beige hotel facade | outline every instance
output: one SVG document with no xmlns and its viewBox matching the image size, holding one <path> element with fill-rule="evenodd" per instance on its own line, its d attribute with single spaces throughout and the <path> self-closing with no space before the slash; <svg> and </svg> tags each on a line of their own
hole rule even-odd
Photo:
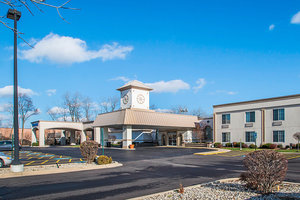
<svg viewBox="0 0 300 200">
<path fill-rule="evenodd" d="M 265 143 L 270 143 L 281 144 L 284 146 L 297 143 L 293 136 L 296 132 L 300 132 L 300 94 L 294 95 L 286 96 L 248 101 L 217 105 L 213 105 L 214 119 L 214 142 L 221 142 L 224 146 L 226 143 L 239 142 L 243 142 L 249 145 L 255 143 L 255 135 L 257 135 L 256 141 L 258 146 Z"/>
</svg>

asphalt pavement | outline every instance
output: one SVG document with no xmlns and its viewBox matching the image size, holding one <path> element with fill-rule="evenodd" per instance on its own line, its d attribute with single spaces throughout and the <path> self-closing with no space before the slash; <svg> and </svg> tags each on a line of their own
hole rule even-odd
<svg viewBox="0 0 300 200">
<path fill-rule="evenodd" d="M 198 149 L 168 148 L 146 147 L 144 148 L 139 148 L 135 151 L 105 149 L 105 154 L 124 164 L 123 167 L 108 169 L 101 169 L 85 171 L 24 177 L 0 179 L 0 196 L 4 199 L 114 199 L 114 200 L 131 198 L 178 188 L 181 183 L 184 187 L 216 180 L 226 178 L 238 177 L 243 170 L 242 162 L 243 156 L 228 157 L 215 155 L 205 156 L 194 155 L 192 154 L 206 150 Z M 79 148 L 61 147 L 55 147 L 53 148 L 31 148 L 27 150 L 59 155 L 68 156 L 75 158 L 81 158 Z M 286 181 L 300 182 L 300 158 L 289 160 L 289 167 Z M 100 148 L 98 155 L 102 152 Z"/>
</svg>

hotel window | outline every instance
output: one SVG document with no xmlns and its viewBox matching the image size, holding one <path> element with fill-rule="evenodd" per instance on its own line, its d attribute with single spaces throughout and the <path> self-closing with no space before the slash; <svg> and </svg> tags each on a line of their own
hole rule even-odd
<svg viewBox="0 0 300 200">
<path fill-rule="evenodd" d="M 246 112 L 246 122 L 255 122 L 255 112 L 253 111 L 251 112 Z"/>
<path fill-rule="evenodd" d="M 246 132 L 246 142 L 255 142 L 255 132 Z"/>
<path fill-rule="evenodd" d="M 285 113 L 284 109 L 273 109 L 273 120 L 276 121 L 281 120 L 285 120 Z"/>
<path fill-rule="evenodd" d="M 222 124 L 230 124 L 230 114 L 222 114 Z"/>
<path fill-rule="evenodd" d="M 285 142 L 285 131 L 273 131 L 273 142 Z"/>
<path fill-rule="evenodd" d="M 230 142 L 230 132 L 223 132 L 222 135 L 222 142 Z"/>
</svg>

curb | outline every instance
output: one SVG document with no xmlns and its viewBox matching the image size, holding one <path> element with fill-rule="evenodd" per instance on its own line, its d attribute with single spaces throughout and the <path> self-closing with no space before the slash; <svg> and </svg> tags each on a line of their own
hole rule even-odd
<svg viewBox="0 0 300 200">
<path fill-rule="evenodd" d="M 99 169 L 103 169 L 119 167 L 123 166 L 123 164 L 116 162 L 115 163 L 104 165 L 96 165 L 98 164 L 92 165 L 88 165 L 85 163 L 81 165 L 73 166 L 71 166 L 67 168 L 42 168 L 32 168 L 32 171 L 27 171 L 14 173 L 14 172 L 9 171 L 9 173 L 3 174 L 1 174 L 0 179 L 11 178 L 27 176 L 41 175 L 54 174 L 63 173 L 74 172 L 92 170 Z M 63 163 L 61 166 L 64 165 Z"/>
<path fill-rule="evenodd" d="M 214 155 L 224 153 L 230 152 L 232 150 L 221 149 L 216 150 L 218 151 L 208 152 L 198 153 L 194 153 L 194 155 Z"/>
<path fill-rule="evenodd" d="M 215 182 L 219 182 L 221 183 L 229 181 L 236 181 L 240 179 L 238 178 L 229 178 L 225 179 L 221 179 L 205 183 L 194 185 L 186 187 L 183 188 L 186 188 L 191 189 L 210 183 Z M 143 200 L 143 199 L 158 195 L 162 195 L 168 193 L 173 192 L 179 189 L 177 188 L 175 189 L 166 191 L 152 194 L 138 197 L 127 199 L 130 200 Z M 300 183 L 297 183 L 284 181 L 281 183 L 284 183 L 298 185 L 300 186 Z"/>
</svg>

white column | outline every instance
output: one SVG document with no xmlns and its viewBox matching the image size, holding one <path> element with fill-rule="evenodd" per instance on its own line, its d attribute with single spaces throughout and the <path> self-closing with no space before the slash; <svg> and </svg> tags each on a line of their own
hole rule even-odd
<svg viewBox="0 0 300 200">
<path fill-rule="evenodd" d="M 61 130 L 61 136 L 60 141 L 60 145 L 66 145 L 66 139 L 65 130 Z"/>
<path fill-rule="evenodd" d="M 106 127 L 103 128 L 104 142 L 104 146 L 107 146 L 108 138 L 108 128 Z"/>
<path fill-rule="evenodd" d="M 100 138 L 101 132 L 100 131 L 100 127 L 95 127 L 94 130 L 94 141 L 96 141 L 99 145 L 100 143 Z"/>
<path fill-rule="evenodd" d="M 44 128 L 39 128 L 39 147 L 44 147 L 45 145 L 45 133 Z"/>
<path fill-rule="evenodd" d="M 127 149 L 128 148 L 130 147 L 128 146 L 132 144 L 132 126 L 123 126 L 123 148 Z"/>
<path fill-rule="evenodd" d="M 192 143 L 192 130 L 188 130 L 183 134 L 184 138 L 184 142 L 187 143 Z"/>
<path fill-rule="evenodd" d="M 32 134 L 31 137 L 32 135 L 31 142 L 32 143 L 38 142 L 37 141 L 36 134 L 36 130 L 34 127 L 32 130 Z"/>
<path fill-rule="evenodd" d="M 80 143 L 84 143 L 82 142 L 86 141 L 86 132 L 85 131 L 81 131 L 80 138 Z"/>
</svg>

